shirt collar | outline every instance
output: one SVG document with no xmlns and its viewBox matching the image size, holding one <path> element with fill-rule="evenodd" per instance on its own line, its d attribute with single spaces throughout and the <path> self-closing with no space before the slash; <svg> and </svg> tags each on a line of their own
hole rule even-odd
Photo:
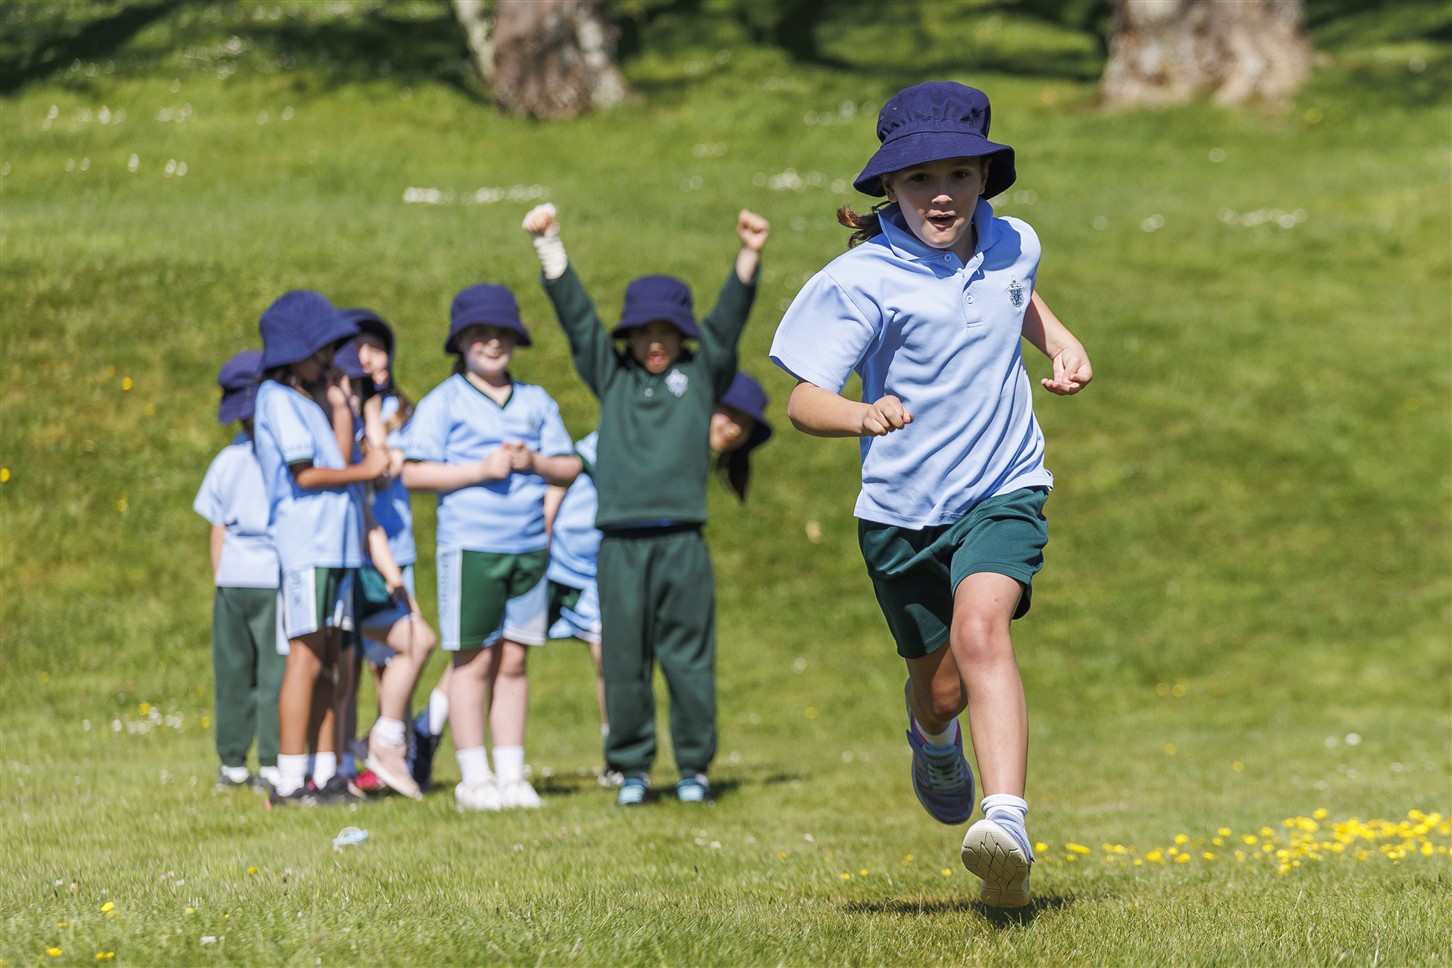
<svg viewBox="0 0 1452 968">
<path fill-rule="evenodd" d="M 889 246 L 902 257 L 921 262 L 939 262 L 944 254 L 950 254 L 947 250 L 937 249 L 927 245 L 906 227 L 899 205 L 894 203 L 880 210 L 880 223 L 884 236 Z M 997 230 L 992 207 L 989 202 L 980 197 L 977 201 L 972 221 L 977 231 L 977 244 L 975 255 L 982 254 L 996 242 Z"/>
</svg>

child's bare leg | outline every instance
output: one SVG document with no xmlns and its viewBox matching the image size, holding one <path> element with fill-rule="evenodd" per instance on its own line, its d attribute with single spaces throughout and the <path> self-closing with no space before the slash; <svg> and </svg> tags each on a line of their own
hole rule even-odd
<svg viewBox="0 0 1452 968">
<path fill-rule="evenodd" d="M 601 647 L 600 642 L 588 643 L 596 678 L 597 698 L 602 728 L 608 731 L 608 717 L 605 696 L 605 686 L 602 668 Z"/>
<path fill-rule="evenodd" d="M 1022 682 L 1010 636 L 1010 622 L 1021 595 L 1021 584 L 1006 575 L 979 572 L 964 579 L 956 590 L 950 644 L 966 695 L 971 738 L 978 764 L 981 789 L 985 795 L 1008 794 L 1022 798 L 1025 787 L 1028 739 L 1026 702 Z"/>
<path fill-rule="evenodd" d="M 418 682 L 436 640 L 432 629 L 421 619 L 414 615 L 394 623 L 388 631 L 385 644 L 396 653 L 384 670 L 378 685 L 379 712 L 381 716 L 402 722 L 408 718 L 409 706 Z"/>
<path fill-rule="evenodd" d="M 484 703 L 494 665 L 494 649 L 466 649 L 455 653 L 452 658 L 452 668 L 448 682 L 448 693 L 450 709 L 450 725 L 456 750 L 482 748 L 484 743 Z"/>
<path fill-rule="evenodd" d="M 307 751 L 314 688 L 322 670 L 323 632 L 318 632 L 291 639 L 283 681 L 279 694 L 279 750 L 282 755 L 306 755 Z"/>
<path fill-rule="evenodd" d="M 951 646 L 938 649 L 924 657 L 907 661 L 909 676 L 907 700 L 914 717 L 925 732 L 932 734 L 943 734 L 967 706 L 967 694 Z"/>
<path fill-rule="evenodd" d="M 490 713 L 490 733 L 495 747 L 523 747 L 528 706 L 527 657 L 528 646 L 505 639 L 493 647 L 499 654 L 499 661 L 494 675 Z"/>
</svg>

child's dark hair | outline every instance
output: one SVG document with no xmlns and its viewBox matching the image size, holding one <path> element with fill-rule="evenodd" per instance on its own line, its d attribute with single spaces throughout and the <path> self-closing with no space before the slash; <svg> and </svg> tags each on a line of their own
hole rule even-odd
<svg viewBox="0 0 1452 968">
<path fill-rule="evenodd" d="M 741 502 L 745 502 L 750 475 L 749 447 L 719 454 L 716 459 L 715 468 L 725 482 L 738 497 Z"/>
<path fill-rule="evenodd" d="M 840 207 L 837 211 L 837 218 L 840 224 L 853 230 L 848 241 L 849 249 L 869 240 L 882 232 L 880 217 L 880 211 L 892 202 L 883 201 L 874 205 L 869 213 L 859 214 L 849 205 Z"/>
</svg>

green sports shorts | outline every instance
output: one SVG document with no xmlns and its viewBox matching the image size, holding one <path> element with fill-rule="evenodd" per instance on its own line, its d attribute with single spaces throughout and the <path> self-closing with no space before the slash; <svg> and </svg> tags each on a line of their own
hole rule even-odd
<svg viewBox="0 0 1452 968">
<path fill-rule="evenodd" d="M 1022 618 L 1030 609 L 1032 579 L 1044 562 L 1042 552 L 1049 539 L 1043 507 L 1049 493 L 1043 488 L 1026 488 L 981 501 L 956 522 L 916 530 L 859 520 L 859 544 L 881 608 L 901 656 L 906 659 L 921 658 L 948 642 L 956 587 L 968 575 L 985 572 L 1002 574 L 1017 580 L 1023 588 L 1013 619 Z"/>
</svg>

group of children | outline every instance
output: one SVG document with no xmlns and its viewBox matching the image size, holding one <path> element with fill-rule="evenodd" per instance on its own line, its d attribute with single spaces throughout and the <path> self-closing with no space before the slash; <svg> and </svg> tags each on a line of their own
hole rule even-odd
<svg viewBox="0 0 1452 968">
<path fill-rule="evenodd" d="M 982 902 L 1003 908 L 1027 905 L 1033 852 L 1026 830 L 1027 706 L 1009 626 L 1028 611 L 1048 532 L 1043 508 L 1052 485 L 1022 354 L 1025 339 L 1053 362 L 1045 390 L 1071 396 L 1093 380 L 1088 354 L 1037 293 L 1039 238 L 1021 219 L 995 216 L 989 201 L 1016 181 L 1014 150 L 988 139 L 990 106 L 982 91 L 954 82 L 927 82 L 896 93 L 878 115 L 878 147 L 853 186 L 880 201 L 865 215 L 843 206 L 837 217 L 851 232 L 847 251 L 806 282 L 778 326 L 769 357 L 797 381 L 787 410 L 794 427 L 811 435 L 860 438 L 862 485 L 855 512 L 865 567 L 908 676 L 904 686 L 913 789 L 928 814 L 948 825 L 966 824 L 979 804 L 957 717 L 966 711 L 980 775 L 983 818 L 968 828 L 960 852 L 965 867 L 983 879 Z M 507 375 L 513 349 L 530 343 L 509 293 L 482 285 L 459 293 L 445 350 L 457 356 L 456 374 L 421 402 L 405 439 L 402 485 L 439 492 L 439 612 L 445 649 L 455 653 L 448 693 L 463 780 L 455 792 L 460 808 L 533 804 L 512 786 L 521 777 L 527 647 L 557 631 L 597 643 L 607 771 L 619 777 L 618 803 L 646 801 L 656 749 L 651 676 L 658 661 L 669 686 L 679 799 L 696 803 L 710 796 L 707 770 L 715 751 L 714 584 L 703 536 L 710 453 L 743 499 L 748 478 L 744 454 L 770 436 L 760 386 L 737 374 L 736 346 L 752 304 L 767 223 L 743 210 L 736 229 L 743 246 L 712 310 L 698 326 L 687 287 L 668 276 L 647 276 L 630 283 L 619 322 L 608 334 L 564 250 L 555 209 L 545 204 L 524 218 L 578 373 L 602 403 L 599 431 L 571 446 L 549 395 Z M 265 602 L 270 532 L 283 578 L 283 616 L 291 648 L 282 680 L 280 798 L 299 787 L 304 740 L 328 750 L 317 723 L 328 715 L 327 632 L 339 590 L 375 545 L 366 507 L 348 491 L 368 481 L 395 480 L 374 450 L 348 461 L 340 416 L 330 426 L 319 389 L 336 345 L 354 335 L 316 294 L 289 294 L 263 316 L 263 382 L 253 434 L 272 509 L 235 514 L 238 532 L 214 538 L 218 622 Z M 219 721 L 238 731 L 254 705 L 219 695 L 228 642 L 266 639 L 255 621 L 248 632 L 218 633 Z M 245 743 L 218 731 L 224 783 L 246 782 Z M 223 418 L 238 419 L 248 387 L 236 360 L 223 369 Z M 484 761 L 482 707 L 488 695 L 497 781 Z M 275 660 L 260 658 L 249 673 L 258 693 L 277 676 Z M 386 613 L 428 641 L 411 599 L 408 615 Z M 399 588 L 396 563 L 377 561 L 389 595 Z M 375 739 L 390 744 L 397 733 L 382 709 Z M 862 380 L 860 401 L 840 395 L 853 372 Z M 217 458 L 225 468 L 245 464 L 236 444 Z"/>
<path fill-rule="evenodd" d="M 263 350 L 240 353 L 221 368 L 219 422 L 241 424 L 237 438 L 213 461 L 194 506 L 213 525 L 214 643 L 220 788 L 250 784 L 268 789 L 270 806 L 350 803 L 376 784 L 417 800 L 428 785 L 440 732 L 449 723 L 461 777 L 454 798 L 460 811 L 540 807 L 525 766 L 529 650 L 553 637 L 575 636 L 590 644 L 597 671 L 606 759 L 602 778 L 627 806 L 644 802 L 655 751 L 651 675 L 658 660 L 671 690 L 671 720 L 683 801 L 705 801 L 716 740 L 714 608 L 710 564 L 702 534 L 712 453 L 723 477 L 744 500 L 751 452 L 771 435 L 761 384 L 737 370 L 736 345 L 750 308 L 767 222 L 743 211 L 736 227 L 742 245 L 728 288 L 733 299 L 697 325 L 686 285 L 666 276 L 645 277 L 630 286 L 613 345 L 572 273 L 574 305 L 560 314 L 575 345 L 582 311 L 601 338 L 588 360 L 573 344 L 579 371 L 603 401 L 599 430 L 574 443 L 549 392 L 510 374 L 515 349 L 532 345 L 513 294 L 501 285 L 466 286 L 453 300 L 444 352 L 454 360 L 453 373 L 414 406 L 395 386 L 393 330 L 371 310 L 339 310 L 316 291 L 286 292 L 260 316 Z M 437 494 L 436 561 L 439 634 L 424 620 L 414 596 L 415 543 L 408 495 L 415 490 Z M 378 717 L 363 742 L 354 741 L 358 679 L 365 664 L 377 678 Z M 420 715 L 410 716 L 413 696 L 436 642 L 450 658 Z M 541 258 L 565 260 L 551 208 Z M 612 563 L 611 552 L 621 543 L 644 554 Z M 245 766 L 254 735 L 258 745 L 258 775 Z M 653 492 L 621 474 L 622 468 L 653 482 Z"/>
</svg>

